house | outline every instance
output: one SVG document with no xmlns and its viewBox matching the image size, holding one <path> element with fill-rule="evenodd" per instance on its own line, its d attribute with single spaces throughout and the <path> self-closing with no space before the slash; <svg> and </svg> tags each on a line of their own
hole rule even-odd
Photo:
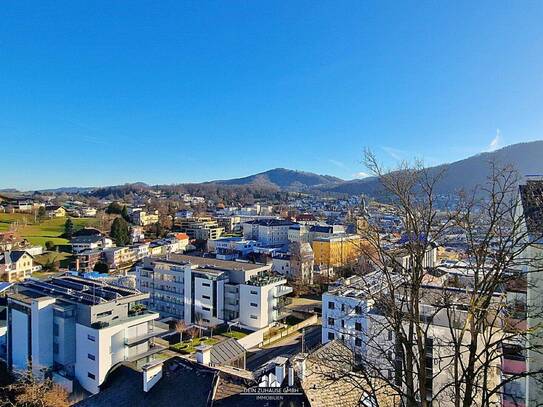
<svg viewBox="0 0 543 407">
<path fill-rule="evenodd" d="M 289 249 L 287 253 L 277 253 L 272 258 L 272 270 L 280 274 L 284 275 L 291 280 L 298 280 L 303 283 L 312 284 L 313 280 L 314 256 L 313 251 L 309 243 L 300 243 L 296 242 L 289 245 Z"/>
<path fill-rule="evenodd" d="M 92 234 L 94 235 L 88 235 L 76 236 L 71 239 L 70 243 L 72 246 L 72 253 L 76 254 L 85 250 L 90 250 L 103 249 L 113 247 L 113 241 L 109 238 L 99 235 Z"/>
<path fill-rule="evenodd" d="M 4 281 L 11 282 L 25 279 L 31 276 L 32 272 L 41 269 L 41 265 L 35 267 L 33 263 L 34 257 L 27 252 L 22 250 L 14 250 L 12 251 L 0 252 L 0 278 Z"/>
<path fill-rule="evenodd" d="M 220 227 L 215 219 L 208 217 L 196 217 L 194 218 L 182 218 L 176 219 L 176 225 L 179 231 L 187 234 L 191 239 L 200 240 L 211 240 L 219 238 L 224 233 L 224 228 Z"/>
<path fill-rule="evenodd" d="M 138 207 L 139 210 L 134 210 L 131 214 L 131 220 L 135 225 L 144 226 L 155 224 L 159 222 L 159 215 L 157 210 L 150 212 L 145 211 Z"/>
<path fill-rule="evenodd" d="M 83 272 L 90 272 L 94 270 L 94 266 L 102 259 L 102 249 L 85 249 L 74 254 L 74 260 L 71 267 L 76 271 Z"/>
<path fill-rule="evenodd" d="M 136 255 L 132 248 L 127 246 L 122 247 L 111 247 L 103 249 L 103 257 L 110 270 L 123 270 L 132 267 L 137 260 Z"/>
<path fill-rule="evenodd" d="M 56 217 L 66 217 L 67 213 L 65 209 L 61 206 L 55 205 L 46 205 L 45 207 L 46 215 L 51 218 Z"/>
<path fill-rule="evenodd" d="M 54 369 L 53 376 L 59 378 L 68 388 L 76 381 L 88 392 L 96 394 L 114 367 L 123 362 L 136 362 L 165 349 L 155 338 L 168 332 L 167 326 L 156 322 L 159 313 L 145 311 L 137 304 L 150 296 L 135 290 L 73 276 L 61 276 L 44 280 L 29 279 L 17 284 L 17 290 L 7 295 L 8 328 L 7 333 L 7 362 L 9 370 L 21 370 L 31 368 L 36 377 L 42 377 L 45 371 Z"/>
</svg>

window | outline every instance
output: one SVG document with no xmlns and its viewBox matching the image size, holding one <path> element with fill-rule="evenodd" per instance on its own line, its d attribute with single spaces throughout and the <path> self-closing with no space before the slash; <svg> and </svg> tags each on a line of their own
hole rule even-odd
<svg viewBox="0 0 543 407">
<path fill-rule="evenodd" d="M 257 319 L 257 316 L 255 315 L 250 315 L 250 318 L 253 319 Z"/>
<path fill-rule="evenodd" d="M 95 379 L 95 375 L 89 372 L 88 372 L 87 376 L 89 376 L 87 377 L 93 380 Z"/>
<path fill-rule="evenodd" d="M 341 311 L 344 312 L 345 312 L 345 304 L 341 304 Z"/>
<path fill-rule="evenodd" d="M 91 342 L 95 342 L 95 336 L 88 334 L 87 336 L 88 340 L 93 341 Z"/>
<path fill-rule="evenodd" d="M 362 340 L 359 338 L 355 338 L 355 346 L 359 347 L 362 346 Z"/>
<path fill-rule="evenodd" d="M 202 286 L 206 287 L 210 287 L 210 283 L 202 283 Z"/>
<path fill-rule="evenodd" d="M 258 304 L 256 303 L 251 303 L 249 304 L 253 307 L 258 307 Z"/>
<path fill-rule="evenodd" d="M 208 323 L 210 323 L 210 320 L 208 319 L 203 319 L 203 322 Z"/>
<path fill-rule="evenodd" d="M 328 309 L 335 309 L 335 303 L 331 301 L 328 303 Z"/>
<path fill-rule="evenodd" d="M 202 307 L 202 310 L 205 311 L 210 311 L 210 308 L 208 307 Z"/>
<path fill-rule="evenodd" d="M 208 299 L 209 301 L 210 297 L 211 296 L 203 295 L 202 295 L 203 300 L 204 299 Z"/>
<path fill-rule="evenodd" d="M 333 332 L 328 332 L 328 340 L 334 340 L 335 337 Z"/>
<path fill-rule="evenodd" d="M 341 327 L 344 328 L 345 328 L 345 321 L 343 320 L 341 320 Z"/>
<path fill-rule="evenodd" d="M 335 321 L 334 318 L 328 317 L 328 325 L 329 325 L 333 326 Z"/>
<path fill-rule="evenodd" d="M 252 290 L 251 289 L 250 294 L 256 295 L 259 293 L 256 291 Z"/>
<path fill-rule="evenodd" d="M 355 322 L 355 330 L 358 331 L 362 331 L 362 324 L 359 322 Z"/>
<path fill-rule="evenodd" d="M 95 316 L 98 318 L 100 318 L 111 315 L 112 313 L 111 309 L 110 311 L 102 312 L 103 313 L 99 313 Z"/>
<path fill-rule="evenodd" d="M 58 336 L 59 334 L 59 325 L 56 323 L 54 323 L 53 328 L 53 332 L 54 336 Z"/>
<path fill-rule="evenodd" d="M 355 309 L 355 313 L 357 314 L 361 314 L 362 312 L 362 306 L 356 306 Z"/>
<path fill-rule="evenodd" d="M 53 352 L 56 354 L 60 353 L 59 352 L 59 344 L 57 343 L 53 343 Z"/>
<path fill-rule="evenodd" d="M 88 355 L 88 359 L 95 361 L 93 360 L 95 360 L 95 356 L 89 353 Z"/>
<path fill-rule="evenodd" d="M 393 332 L 392 330 L 388 330 L 388 339 L 390 342 L 393 338 Z"/>
</svg>

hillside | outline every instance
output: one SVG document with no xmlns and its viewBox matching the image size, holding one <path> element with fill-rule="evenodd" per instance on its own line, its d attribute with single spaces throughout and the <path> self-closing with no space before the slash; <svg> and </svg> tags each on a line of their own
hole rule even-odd
<svg viewBox="0 0 543 407">
<path fill-rule="evenodd" d="M 469 189 L 484 183 L 489 173 L 489 163 L 493 161 L 503 164 L 512 164 L 521 176 L 543 174 L 543 140 L 511 145 L 492 152 L 482 153 L 459 161 L 430 168 L 431 172 L 435 174 L 444 171 L 443 177 L 437 187 L 437 193 L 450 194 L 462 188 Z M 365 178 L 367 179 L 347 181 L 340 184 L 327 186 L 319 189 L 324 191 L 341 193 L 374 195 L 379 189 L 379 181 L 374 178 Z"/>
<path fill-rule="evenodd" d="M 245 177 L 235 179 L 211 181 L 210 183 L 222 185 L 240 185 L 263 186 L 272 187 L 285 190 L 302 190 L 310 188 L 315 188 L 326 185 L 334 185 L 345 181 L 336 177 L 325 175 L 321 175 L 313 173 L 286 169 L 282 168 L 278 168 Z"/>
</svg>

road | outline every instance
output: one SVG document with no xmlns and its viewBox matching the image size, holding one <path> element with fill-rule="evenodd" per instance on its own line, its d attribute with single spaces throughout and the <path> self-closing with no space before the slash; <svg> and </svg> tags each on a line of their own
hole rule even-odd
<svg viewBox="0 0 543 407">
<path fill-rule="evenodd" d="M 247 357 L 246 364 L 247 370 L 253 371 L 277 356 L 284 356 L 289 357 L 301 351 L 301 333 L 297 333 L 289 336 L 266 347 L 250 353 Z M 313 348 L 321 343 L 321 325 L 317 326 L 312 326 L 305 329 L 305 350 Z"/>
</svg>

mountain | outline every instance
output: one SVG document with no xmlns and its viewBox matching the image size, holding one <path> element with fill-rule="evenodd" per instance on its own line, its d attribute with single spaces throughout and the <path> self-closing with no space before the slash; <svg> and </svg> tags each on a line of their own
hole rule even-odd
<svg viewBox="0 0 543 407">
<path fill-rule="evenodd" d="M 444 194 L 451 194 L 460 189 L 470 189 L 485 182 L 490 172 L 489 163 L 493 161 L 502 164 L 511 164 L 518 171 L 521 176 L 543 174 L 543 140 L 538 141 L 514 144 L 491 152 L 482 153 L 459 161 L 430 168 L 430 173 L 435 175 L 443 171 L 443 176 L 437 185 L 436 192 Z M 340 193 L 376 195 L 380 188 L 380 182 L 374 177 L 358 180 L 346 181 L 339 184 L 326 186 L 319 189 L 323 191 Z"/>
<path fill-rule="evenodd" d="M 280 168 L 270 170 L 245 177 L 226 180 L 220 180 L 212 181 L 208 183 L 223 185 L 243 185 L 259 187 L 268 187 L 286 190 L 304 190 L 312 188 L 318 188 L 323 186 L 340 184 L 344 181 L 339 178 L 327 175 L 321 175 L 308 172 L 298 171 Z"/>
</svg>

